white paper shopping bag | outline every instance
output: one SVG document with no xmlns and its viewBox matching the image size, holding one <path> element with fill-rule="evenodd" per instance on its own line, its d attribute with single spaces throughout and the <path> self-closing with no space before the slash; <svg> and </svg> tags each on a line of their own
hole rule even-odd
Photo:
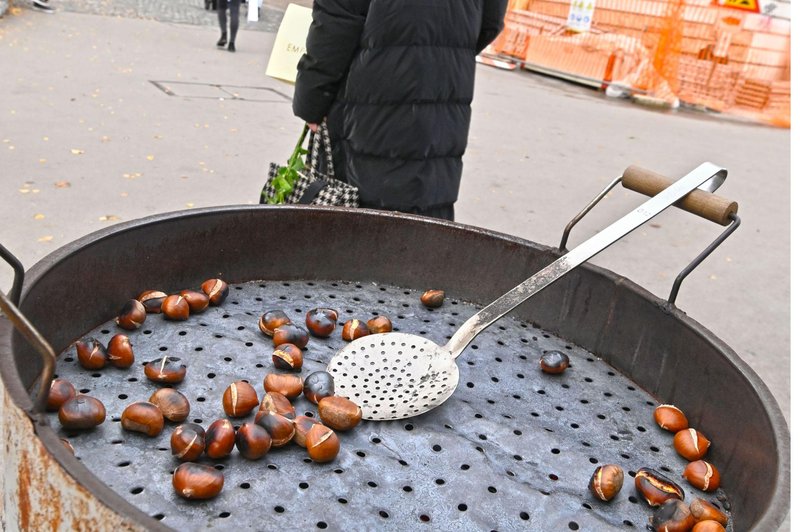
<svg viewBox="0 0 800 532">
<path fill-rule="evenodd" d="M 295 82 L 297 71 L 297 63 L 306 50 L 306 40 L 312 20 L 312 9 L 294 4 L 289 4 L 277 33 L 266 71 L 266 75 L 293 83 Z"/>
</svg>

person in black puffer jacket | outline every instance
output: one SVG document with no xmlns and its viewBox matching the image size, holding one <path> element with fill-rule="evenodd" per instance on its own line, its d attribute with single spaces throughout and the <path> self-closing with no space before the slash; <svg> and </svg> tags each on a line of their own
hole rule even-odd
<svg viewBox="0 0 800 532">
<path fill-rule="evenodd" d="M 313 20 L 307 40 L 307 51 L 299 61 L 293 105 L 294 114 L 309 123 L 312 129 L 325 118 L 330 131 L 336 177 L 359 187 L 362 206 L 428 215 L 452 220 L 462 172 L 462 156 L 466 149 L 474 88 L 475 56 L 495 38 L 502 29 L 507 0 L 313 0 Z"/>
</svg>

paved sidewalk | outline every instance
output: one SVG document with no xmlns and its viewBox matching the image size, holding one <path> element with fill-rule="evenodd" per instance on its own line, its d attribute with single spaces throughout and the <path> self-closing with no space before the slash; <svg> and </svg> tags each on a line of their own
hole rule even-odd
<svg viewBox="0 0 800 532">
<path fill-rule="evenodd" d="M 287 158 L 302 124 L 291 113 L 292 86 L 263 76 L 280 12 L 266 3 L 266 17 L 255 26 L 244 25 L 234 54 L 216 50 L 216 19 L 197 0 L 51 0 L 62 11 L 49 17 L 22 6 L 0 20 L 0 240 L 29 267 L 48 253 L 88 233 L 119 221 L 188 208 L 256 202 L 268 162 Z M 728 167 L 730 175 L 720 194 L 739 201 L 743 226 L 684 282 L 677 305 L 731 346 L 767 382 L 785 414 L 789 414 L 789 131 L 739 123 L 691 113 L 658 111 L 604 98 L 592 90 L 524 72 L 507 72 L 480 66 L 478 72 L 471 133 L 460 200 L 456 206 L 456 220 L 556 246 L 564 226 L 603 186 L 630 164 L 640 164 L 676 178 L 706 159 Z M 628 277 L 661 297 L 667 297 L 674 277 L 721 229 L 677 210 L 665 214 L 591 261 Z M 572 246 L 643 201 L 636 193 L 616 190 L 573 231 Z M 0 266 L 0 290 L 10 287 L 10 273 Z"/>
</svg>

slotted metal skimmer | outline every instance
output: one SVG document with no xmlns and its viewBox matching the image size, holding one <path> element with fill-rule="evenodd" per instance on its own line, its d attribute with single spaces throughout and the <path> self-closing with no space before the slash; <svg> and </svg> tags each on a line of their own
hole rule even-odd
<svg viewBox="0 0 800 532">
<path fill-rule="evenodd" d="M 411 334 L 394 332 L 363 337 L 353 342 L 334 356 L 328 366 L 328 371 L 334 375 L 338 394 L 349 397 L 361 406 L 364 418 L 374 420 L 391 420 L 408 418 L 422 414 L 444 403 L 454 393 L 459 381 L 459 372 L 456 360 L 473 339 L 486 328 L 544 288 L 652 218 L 697 188 L 711 192 L 721 185 L 727 174 L 726 170 L 710 163 L 703 164 L 628 214 L 553 262 L 503 295 L 467 320 L 443 347 L 427 339 Z M 357 398 L 354 390 L 361 392 Z"/>
</svg>

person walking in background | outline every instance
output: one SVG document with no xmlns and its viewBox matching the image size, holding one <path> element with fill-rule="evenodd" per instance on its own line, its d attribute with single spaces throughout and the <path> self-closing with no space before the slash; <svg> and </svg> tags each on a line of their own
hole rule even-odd
<svg viewBox="0 0 800 532">
<path fill-rule="evenodd" d="M 49 0 L 32 0 L 32 7 L 37 10 L 46 13 L 51 14 L 55 13 L 55 9 L 49 5 Z"/>
<path fill-rule="evenodd" d="M 217 42 L 218 47 L 223 48 L 227 45 L 228 51 L 232 52 L 236 52 L 235 41 L 239 25 L 239 11 L 241 0 L 217 0 L 217 11 L 219 24 L 221 32 L 221 36 Z M 226 12 L 229 8 L 230 12 L 230 34 L 227 30 L 228 26 Z"/>
<path fill-rule="evenodd" d="M 325 118 L 330 132 L 336 177 L 358 187 L 363 207 L 402 211 L 452 220 L 462 173 L 462 156 L 466 150 L 475 77 L 475 56 L 502 31 L 507 0 L 314 0 L 312 21 L 306 44 L 307 51 L 299 60 L 293 104 L 294 114 L 307 122 L 312 130 Z"/>
</svg>

